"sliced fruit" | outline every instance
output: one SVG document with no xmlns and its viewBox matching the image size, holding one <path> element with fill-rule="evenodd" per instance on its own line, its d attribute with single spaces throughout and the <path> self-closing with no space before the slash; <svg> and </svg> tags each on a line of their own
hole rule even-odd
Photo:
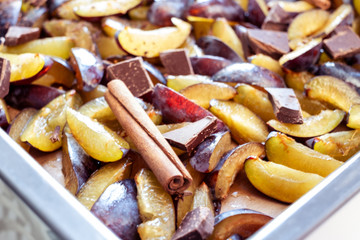
<svg viewBox="0 0 360 240">
<path fill-rule="evenodd" d="M 226 84 L 222 83 L 211 82 L 209 83 L 200 83 L 193 85 L 187 87 L 181 90 L 180 93 L 197 104 L 206 109 L 210 107 L 210 100 L 213 99 L 228 100 L 232 99 L 235 95 L 236 94 L 236 90 L 232 87 Z"/>
<path fill-rule="evenodd" d="M 62 143 L 62 131 L 65 125 L 66 121 L 66 108 L 77 108 L 81 103 L 80 96 L 73 90 L 61 95 L 53 100 L 44 107 L 40 109 L 36 115 L 32 119 L 24 130 L 21 136 L 21 141 L 30 143 L 34 147 L 42 151 L 46 152 L 50 152 L 55 150 L 61 147 Z"/>
<path fill-rule="evenodd" d="M 276 119 L 273 109 L 272 105 L 266 93 L 251 86 L 246 84 L 238 84 L 236 87 L 237 95 L 235 95 L 234 100 L 236 102 L 246 107 L 257 115 L 264 121 L 268 121 L 272 119 Z"/>
<path fill-rule="evenodd" d="M 126 54 L 122 49 L 118 47 L 116 40 L 114 37 L 109 37 L 102 35 L 96 39 L 96 44 L 98 47 L 99 52 L 102 59 L 105 59 L 112 56 L 119 55 L 121 56 Z"/>
<path fill-rule="evenodd" d="M 296 16 L 294 19 L 290 24 L 288 28 L 288 39 L 291 40 L 299 38 L 305 38 L 316 32 L 324 26 L 324 25 L 328 20 L 330 15 L 329 12 L 321 9 L 316 9 L 314 10 L 306 11 Z"/>
<path fill-rule="evenodd" d="M 282 77 L 286 76 L 285 75 L 278 61 L 274 59 L 269 56 L 262 54 L 257 54 L 253 56 L 251 56 L 251 63 L 256 65 L 267 69 L 271 71 L 276 73 Z"/>
<path fill-rule="evenodd" d="M 190 163 L 195 170 L 201 172 L 205 173 L 210 172 L 214 169 L 220 160 L 223 154 L 227 152 L 231 146 L 231 137 L 229 131 L 225 132 L 220 132 L 213 134 L 207 138 L 200 144 L 196 147 L 194 155 L 190 159 Z"/>
<path fill-rule="evenodd" d="M 80 189 L 94 171 L 97 170 L 98 166 L 97 162 L 95 161 L 85 152 L 72 135 L 68 126 L 65 126 L 63 136 L 62 153 L 63 151 L 62 160 L 62 171 L 64 175 L 65 188 L 69 190 L 72 194 L 76 195 Z"/>
<path fill-rule="evenodd" d="M 311 149 L 297 142 L 293 139 L 283 134 L 276 132 L 272 132 L 266 141 L 266 151 L 267 157 L 269 161 L 284 165 L 291 168 L 299 170 L 305 172 L 317 174 L 323 177 L 327 176 L 343 164 L 339 161 L 327 155 L 322 154 Z"/>
<path fill-rule="evenodd" d="M 214 204 L 212 200 L 211 193 L 209 188 L 204 182 L 195 190 L 193 201 L 191 205 L 191 210 L 193 210 L 199 207 L 206 207 L 210 209 L 213 215 L 215 215 Z"/>
<path fill-rule="evenodd" d="M 93 119 L 95 119 L 101 122 L 108 121 L 116 120 L 116 118 L 114 114 L 110 108 L 104 97 L 100 97 L 95 99 L 88 102 L 79 108 L 79 113 L 80 113 Z"/>
<path fill-rule="evenodd" d="M 96 121 L 72 109 L 68 108 L 66 112 L 66 118 L 70 129 L 75 138 L 82 147 L 89 155 L 97 160 L 107 162 L 111 162 L 116 161 L 124 157 L 128 151 L 130 147 L 128 143 L 122 138 L 113 131 L 107 127 Z"/>
<path fill-rule="evenodd" d="M 316 115 L 320 113 L 323 110 L 325 110 L 329 108 L 321 102 L 317 100 L 308 98 L 300 91 L 294 90 L 295 93 L 297 98 L 298 99 L 302 110 L 307 112 L 312 115 Z"/>
<path fill-rule="evenodd" d="M 360 150 L 360 134 L 359 130 L 354 130 L 348 131 L 335 132 L 327 134 L 308 140 L 307 143 L 316 151 L 330 156 L 341 161 L 345 161 L 348 159 Z"/>
<path fill-rule="evenodd" d="M 186 163 L 186 168 L 190 174 L 193 179 L 192 183 L 191 184 L 186 190 L 188 192 L 192 194 L 183 196 L 183 198 L 179 199 L 176 206 L 177 226 L 179 226 L 187 213 L 188 212 L 192 210 L 193 200 L 198 187 L 202 181 L 204 177 L 204 174 L 197 171 L 192 167 L 190 163 Z"/>
<path fill-rule="evenodd" d="M 172 199 L 170 195 L 165 191 L 151 171 L 147 169 L 141 169 L 134 178 L 136 183 L 138 195 L 137 196 L 138 204 L 141 218 L 143 222 L 138 227 L 138 231 L 141 239 L 170 239 L 175 232 L 175 213 Z"/>
<path fill-rule="evenodd" d="M 302 172 L 276 163 L 263 161 L 259 158 L 251 158 L 245 161 L 245 171 L 248 178 L 255 188 L 268 196 L 281 201 L 290 203 L 294 202 L 310 190 L 324 179 L 324 178 L 316 174 Z"/>
<path fill-rule="evenodd" d="M 360 95 L 350 86 L 348 84 L 337 78 L 329 76 L 318 76 L 309 81 L 304 87 L 306 94 L 311 98 L 326 102 L 327 102 L 340 109 L 345 111 L 349 111 L 351 106 L 354 104 L 360 104 Z"/>
<path fill-rule="evenodd" d="M 102 97 L 104 96 L 106 91 L 107 91 L 107 87 L 106 87 L 102 85 L 98 85 L 96 88 L 91 91 L 86 92 L 84 91 L 79 91 L 79 93 L 85 104 L 86 103 L 90 101 L 97 98 Z"/>
<path fill-rule="evenodd" d="M 207 239 L 211 240 L 220 239 L 227 239 L 233 235 L 237 234 L 241 236 L 241 238 L 248 238 L 259 229 L 271 220 L 272 220 L 272 217 L 266 215 L 259 212 L 248 209 L 235 209 L 230 211 L 222 213 L 215 217 L 215 226 L 212 235 Z"/>
<path fill-rule="evenodd" d="M 26 127 L 28 123 L 35 114 L 36 114 L 37 110 L 32 108 L 26 108 L 20 112 L 12 122 L 9 129 L 8 133 L 11 138 L 22 147 L 25 151 L 29 151 L 30 147 L 31 146 L 25 143 L 20 140 L 20 137 L 23 131 Z"/>
<path fill-rule="evenodd" d="M 190 57 L 190 60 L 195 74 L 210 76 L 212 76 L 219 71 L 224 68 L 232 64 L 233 63 L 229 60 L 221 57 L 206 55 L 202 56 L 198 56 Z"/>
<path fill-rule="evenodd" d="M 213 171 L 210 177 L 216 176 L 215 184 L 213 187 L 215 191 L 215 199 L 223 199 L 227 197 L 231 186 L 232 186 L 238 173 L 243 169 L 245 160 L 250 156 L 261 157 L 265 155 L 265 149 L 263 145 L 259 143 L 246 143 L 235 148 L 230 151 L 224 155 L 217 166 Z"/>
<path fill-rule="evenodd" d="M 320 51 L 322 44 L 322 40 L 321 38 L 317 38 L 312 40 L 306 44 L 289 53 L 283 55 L 279 60 L 280 65 L 285 68 L 293 71 L 298 72 L 304 71 L 306 70 L 317 62 L 320 56 Z"/>
<path fill-rule="evenodd" d="M 230 128 L 233 138 L 240 144 L 247 142 L 264 142 L 268 134 L 267 126 L 263 121 L 250 110 L 242 105 L 234 102 L 213 99 L 210 102 L 210 110 L 213 114 L 219 118 Z"/>
<path fill-rule="evenodd" d="M 138 28 L 144 30 L 151 30 L 159 28 L 148 21 L 138 20 L 130 20 L 125 18 L 113 17 L 107 17 L 102 19 L 101 23 L 103 31 L 110 37 L 114 37 L 115 36 L 117 31 L 122 31 L 126 26 L 134 28 Z"/>
<path fill-rule="evenodd" d="M 107 187 L 106 189 L 95 203 L 91 209 L 91 212 L 97 217 L 108 227 L 121 239 L 127 240 L 138 239 L 139 237 L 137 230 L 137 226 L 142 223 L 141 222 L 137 201 L 137 193 L 136 186 L 134 180 L 130 179 L 127 179 L 114 183 Z"/>
<path fill-rule="evenodd" d="M 86 208 L 90 210 L 94 204 L 105 190 L 108 186 L 115 182 L 129 178 L 131 171 L 132 162 L 130 158 L 127 157 L 123 160 L 107 164 L 92 174 L 89 178 L 76 196 L 80 203 L 82 203 Z"/>
<path fill-rule="evenodd" d="M 288 70 L 287 72 L 286 70 L 285 81 L 287 86 L 294 89 L 295 90 L 304 91 L 304 86 L 310 79 L 314 77 L 315 76 L 307 71 L 295 72 Z"/>
<path fill-rule="evenodd" d="M 265 68 L 257 66 L 253 64 L 249 63 L 235 63 L 224 68 L 212 76 L 212 80 L 214 81 L 228 83 L 245 83 L 258 86 L 265 88 L 266 87 L 286 87 L 284 81 L 280 76 L 273 72 Z"/>
<path fill-rule="evenodd" d="M 176 18 L 172 18 L 172 22 L 176 27 L 166 27 L 154 30 L 146 31 L 129 27 L 128 27 L 123 30 L 118 34 L 117 39 L 119 44 L 125 51 L 129 53 L 137 56 L 150 57 L 157 57 L 162 52 L 166 50 L 178 48 L 186 39 L 189 35 L 191 30 L 191 25 L 188 23 Z"/>
<path fill-rule="evenodd" d="M 283 133 L 287 134 L 291 136 L 300 137 L 313 137 L 325 134 L 331 131 L 340 124 L 343 119 L 345 115 L 345 112 L 340 110 L 322 110 L 318 115 L 314 115 L 303 119 L 303 124 L 296 124 L 282 123 L 277 120 L 271 120 L 266 123 L 274 129 Z"/>
<path fill-rule="evenodd" d="M 45 59 L 43 55 L 29 53 L 21 54 L 20 55 L 14 54 L 0 53 L 0 57 L 9 60 L 11 65 L 11 69 L 10 82 L 14 82 L 19 81 L 31 79 L 35 80 L 39 74 L 43 75 L 42 70 L 44 69 L 45 63 Z M 45 73 L 48 69 L 46 69 Z M 50 68 L 49 65 L 48 68 Z"/>
<path fill-rule="evenodd" d="M 216 37 L 220 39 L 229 46 L 243 59 L 245 58 L 244 55 L 242 44 L 241 42 L 232 28 L 229 24 L 226 19 L 222 18 L 218 18 L 214 23 L 212 27 L 212 34 Z"/>
<path fill-rule="evenodd" d="M 352 105 L 349 111 L 349 113 L 347 121 L 347 127 L 356 129 L 360 129 L 360 104 L 355 104 L 353 105 Z"/>
<path fill-rule="evenodd" d="M 278 4 L 287 12 L 302 12 L 310 10 L 315 8 L 313 5 L 305 1 L 287 2 L 289 1 L 278 1 Z M 275 2 L 274 3 L 275 5 Z"/>
<path fill-rule="evenodd" d="M 80 5 L 73 8 L 74 13 L 78 16 L 85 19 L 94 21 L 98 20 L 103 17 L 108 16 L 127 13 L 127 11 L 139 5 L 143 1 L 141 0 L 101 0 L 103 1 L 86 2 Z"/>
<path fill-rule="evenodd" d="M 75 45 L 71 38 L 65 37 L 53 37 L 51 38 L 45 38 L 31 41 L 17 46 L 11 47 L 5 47 L 1 50 L 6 53 L 13 53 L 17 54 L 26 53 L 38 53 L 58 57 L 65 59 L 69 58 L 70 50 Z"/>
<path fill-rule="evenodd" d="M 183 75 L 175 76 L 169 75 L 171 76 L 167 76 L 167 81 L 166 85 L 170 88 L 176 91 L 179 91 L 189 86 L 200 83 L 205 82 L 211 82 L 210 78 L 206 77 L 208 76 L 198 75 Z"/>
</svg>

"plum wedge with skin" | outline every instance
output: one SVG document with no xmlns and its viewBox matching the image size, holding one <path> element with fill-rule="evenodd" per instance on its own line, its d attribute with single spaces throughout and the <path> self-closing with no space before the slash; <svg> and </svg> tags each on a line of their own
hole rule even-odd
<svg viewBox="0 0 360 240">
<path fill-rule="evenodd" d="M 158 29 L 146 31 L 139 29 L 128 27 L 118 33 L 117 40 L 122 49 L 131 54 L 136 56 L 151 57 L 155 57 L 159 56 L 160 52 L 171 49 L 177 48 L 181 46 L 189 35 L 191 30 L 191 25 L 188 23 L 177 18 L 172 18 L 171 20 L 175 27 L 166 27 Z"/>
<path fill-rule="evenodd" d="M 213 56 L 207 55 L 203 55 L 205 56 L 196 56 L 190 57 L 190 60 L 195 74 L 210 76 L 212 76 L 219 71 L 224 68 L 232 64 L 233 64 L 233 62 L 229 60 L 222 57 Z"/>
<path fill-rule="evenodd" d="M 329 156 L 315 151 L 297 142 L 293 139 L 283 134 L 276 132 L 272 132 L 266 141 L 266 152 L 268 160 L 275 163 L 284 165 L 289 167 L 295 169 L 305 172 L 313 173 L 325 177 L 342 165 L 343 163 Z"/>
<path fill-rule="evenodd" d="M 210 107 L 210 100 L 213 99 L 228 100 L 232 99 L 235 95 L 236 93 L 235 89 L 224 83 L 211 82 L 209 83 L 200 83 L 193 85 L 187 87 L 181 90 L 180 93 L 197 104 L 206 109 Z"/>
<path fill-rule="evenodd" d="M 273 198 L 284 202 L 291 203 L 295 201 L 310 190 L 324 179 L 324 178 L 316 174 L 311 173 L 307 173 L 287 167 L 283 165 L 264 161 L 259 158 L 248 158 L 245 163 L 245 171 L 248 178 L 254 187 L 266 195 Z"/>
<path fill-rule="evenodd" d="M 127 156 L 123 160 L 107 164 L 102 167 L 93 173 L 90 177 L 82 187 L 76 196 L 79 201 L 88 209 L 91 210 L 91 208 L 108 186 L 112 184 L 121 180 L 128 179 L 130 175 L 132 167 L 132 162 L 133 162 L 131 158 Z"/>
<path fill-rule="evenodd" d="M 282 123 L 276 120 L 271 120 L 266 123 L 271 127 L 276 130 L 291 136 L 306 138 L 309 137 L 313 137 L 328 133 L 337 127 L 341 122 L 345 116 L 345 112 L 341 110 L 322 110 L 318 115 L 314 115 L 307 117 L 303 119 L 303 124 L 296 124 Z"/>
<path fill-rule="evenodd" d="M 262 143 L 253 143 L 246 143 L 235 148 L 224 154 L 222 158 L 216 167 L 211 173 L 208 178 L 212 185 L 210 187 L 214 189 L 216 199 L 225 199 L 228 195 L 230 188 L 233 184 L 238 173 L 243 169 L 245 160 L 250 156 L 254 156 L 261 157 L 265 156 L 265 149 Z"/>
<path fill-rule="evenodd" d="M 183 75 L 173 76 L 171 75 L 167 76 L 167 81 L 166 83 L 167 87 L 179 92 L 181 90 L 189 86 L 196 84 L 205 82 L 206 83 L 213 82 L 207 76 L 192 74 L 194 75 Z"/>
<path fill-rule="evenodd" d="M 235 63 L 224 68 L 212 76 L 212 80 L 214 81 L 228 83 L 244 83 L 259 86 L 264 88 L 267 87 L 286 87 L 284 80 L 280 76 L 273 72 L 269 70 L 255 65 L 250 63 Z"/>
<path fill-rule="evenodd" d="M 360 150 L 360 132 L 357 130 L 352 130 L 350 131 L 343 131 L 330 133 L 317 137 L 310 139 L 306 142 L 308 146 L 312 148 L 316 151 L 330 156 L 336 159 L 341 161 L 345 161 L 348 159 Z"/>
<path fill-rule="evenodd" d="M 235 209 L 222 213 L 215 217 L 215 223 L 214 230 L 212 234 L 209 238 L 209 240 L 222 239 L 227 239 L 231 236 L 235 234 L 239 235 L 243 238 L 247 238 L 271 220 L 272 220 L 272 217 L 266 215 L 259 212 L 248 209 Z"/>
<path fill-rule="evenodd" d="M 220 160 L 223 154 L 227 152 L 231 146 L 231 137 L 229 132 L 219 132 L 211 135 L 207 138 L 200 144 L 199 144 L 195 150 L 195 154 L 190 158 L 190 163 L 195 170 L 199 172 L 206 173 L 211 172 L 216 166 Z"/>
<path fill-rule="evenodd" d="M 21 136 L 21 141 L 30 143 L 34 147 L 42 151 L 47 152 L 51 152 L 61 147 L 62 143 L 62 131 L 66 123 L 66 108 L 76 108 L 80 105 L 81 101 L 80 97 L 73 89 L 65 94 L 60 95 L 38 111 L 34 116 L 27 126 L 24 130 Z"/>
<path fill-rule="evenodd" d="M 236 141 L 237 143 L 241 144 L 247 142 L 264 142 L 268 134 L 267 126 L 264 121 L 257 116 L 250 110 L 242 105 L 235 102 L 219 100 L 214 99 L 210 101 L 210 110 L 213 114 L 219 118 L 230 128 L 232 136 Z"/>
<path fill-rule="evenodd" d="M 130 179 L 126 179 L 121 181 L 114 183 L 107 187 L 106 189 L 95 203 L 91 209 L 91 212 L 103 222 L 107 226 L 113 231 L 122 239 L 127 240 L 140 239 L 137 231 L 137 227 L 141 222 L 137 201 L 137 193 L 136 186 L 134 180 Z"/>
<path fill-rule="evenodd" d="M 97 160 L 105 162 L 110 162 L 117 161 L 124 157 L 130 148 L 129 144 L 115 132 L 98 122 L 72 109 L 68 108 L 66 111 L 66 119 L 70 129 L 75 138 L 86 153 Z"/>
</svg>

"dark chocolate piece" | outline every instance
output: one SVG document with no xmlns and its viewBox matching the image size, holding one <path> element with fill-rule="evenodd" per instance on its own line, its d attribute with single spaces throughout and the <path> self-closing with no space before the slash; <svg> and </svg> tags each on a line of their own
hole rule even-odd
<svg viewBox="0 0 360 240">
<path fill-rule="evenodd" d="M 213 214 L 209 208 L 205 207 L 198 207 L 191 211 L 186 214 L 185 218 L 184 218 L 175 234 L 173 235 L 172 240 L 186 240 L 193 239 L 195 240 L 206 239 L 212 234 L 214 227 L 214 218 Z"/>
<path fill-rule="evenodd" d="M 168 74 L 173 75 L 189 75 L 194 74 L 187 52 L 185 49 L 174 49 L 170 50 L 164 51 L 160 53 L 160 59 Z"/>
<path fill-rule="evenodd" d="M 283 9 L 280 5 L 281 4 L 275 4 L 271 9 L 265 19 L 263 24 L 262 24 L 261 28 L 265 30 L 282 31 L 286 31 L 289 24 L 298 13 L 294 12 L 288 12 Z"/>
<path fill-rule="evenodd" d="M 24 27 L 15 26 L 11 26 L 5 36 L 5 45 L 10 46 L 14 46 L 28 42 L 35 39 L 39 38 L 40 34 L 40 29 L 38 28 Z"/>
<path fill-rule="evenodd" d="M 196 41 L 196 44 L 202 49 L 204 54 L 207 55 L 217 56 L 222 57 L 234 62 L 244 62 L 244 60 L 229 46 L 221 40 L 216 37 L 212 36 L 203 36 Z"/>
<path fill-rule="evenodd" d="M 188 152 L 192 152 L 195 147 L 199 144 L 206 138 L 215 130 L 216 122 L 216 118 L 209 116 L 190 124 L 186 126 L 163 134 L 165 138 L 171 145 Z"/>
<path fill-rule="evenodd" d="M 112 65 L 107 68 L 107 72 L 109 80 L 118 79 L 122 80 L 132 93 L 136 97 L 141 97 L 151 92 L 153 88 L 153 84 L 147 72 L 144 67 L 142 58 L 139 57 L 120 62 L 116 64 Z"/>
<path fill-rule="evenodd" d="M 273 31 L 269 30 L 265 30 L 249 29 L 248 32 L 248 36 L 250 43 L 250 45 L 255 53 L 262 53 L 270 56 L 276 59 L 280 58 L 283 55 L 289 52 L 290 50 L 288 43 L 288 38 L 286 32 Z"/>
<path fill-rule="evenodd" d="M 10 63 L 8 60 L 1 58 L 0 59 L 0 98 L 4 98 L 9 92 L 10 80 L 11 68 Z"/>
<path fill-rule="evenodd" d="M 248 13 L 247 17 L 248 21 L 258 27 L 262 27 L 261 26 L 265 20 L 266 14 L 262 9 L 259 3 L 261 1 L 253 0 L 249 0 L 248 5 Z M 265 1 L 264 2 L 265 4 Z"/>
<path fill-rule="evenodd" d="M 353 31 L 350 26 L 343 26 L 343 27 L 336 29 L 332 37 L 329 38 L 324 40 L 324 47 L 326 51 L 330 54 L 332 58 L 336 59 L 353 56 L 354 55 L 358 53 L 360 53 L 360 40 L 359 36 L 355 33 Z"/>
<path fill-rule="evenodd" d="M 302 124 L 303 121 L 300 104 L 297 98 L 293 89 L 289 88 L 264 88 L 268 93 L 268 95 L 273 107 L 274 113 L 279 121 L 285 123 L 298 124 Z"/>
</svg>

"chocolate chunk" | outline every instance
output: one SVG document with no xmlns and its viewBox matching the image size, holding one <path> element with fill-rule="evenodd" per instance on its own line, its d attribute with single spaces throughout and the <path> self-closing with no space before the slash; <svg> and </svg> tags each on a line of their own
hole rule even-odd
<svg viewBox="0 0 360 240">
<path fill-rule="evenodd" d="M 283 55 L 290 51 L 288 44 L 288 38 L 286 32 L 282 32 L 276 31 L 266 30 L 248 29 L 248 36 L 250 43 L 251 47 L 255 53 L 262 53 L 270 56 L 276 59 L 278 59 Z"/>
<path fill-rule="evenodd" d="M 199 207 L 187 213 L 175 234 L 173 235 L 172 240 L 186 240 L 193 239 L 195 240 L 206 239 L 212 234 L 214 227 L 214 218 L 213 214 L 209 208 L 205 207 Z"/>
<path fill-rule="evenodd" d="M 301 112 L 301 108 L 298 100 L 293 89 L 289 88 L 265 88 L 268 93 L 268 95 L 273 107 L 274 113 L 279 121 L 284 123 L 301 124 L 303 123 L 302 113 Z"/>
<path fill-rule="evenodd" d="M 280 5 L 281 4 L 274 4 L 276 5 L 272 7 L 264 21 L 261 28 L 265 30 L 282 31 L 286 31 L 289 24 L 297 14 L 296 12 L 288 12 L 283 9 Z"/>
<path fill-rule="evenodd" d="M 194 74 L 188 55 L 186 50 L 184 49 L 172 49 L 174 50 L 169 50 L 161 52 L 160 55 L 160 59 L 168 74 L 173 75 L 189 75 Z"/>
<path fill-rule="evenodd" d="M 360 53 L 360 40 L 359 36 L 355 33 L 353 31 L 350 26 L 342 26 L 335 31 L 332 37 L 329 38 L 324 40 L 324 47 L 326 51 L 330 54 L 332 58 L 336 59 L 353 56 L 354 55 L 358 53 Z"/>
<path fill-rule="evenodd" d="M 109 80 L 118 79 L 122 80 L 132 93 L 136 97 L 141 97 L 151 92 L 153 88 L 153 84 L 147 72 L 144 67 L 142 58 L 139 57 L 120 62 L 116 64 L 112 65 L 107 68 L 107 72 Z"/>
<path fill-rule="evenodd" d="M 24 27 L 15 26 L 11 26 L 5 36 L 5 45 L 10 46 L 14 46 L 28 42 L 35 39 L 39 38 L 40 34 L 40 29 L 38 28 Z"/>
<path fill-rule="evenodd" d="M 192 152 L 194 148 L 206 138 L 215 130 L 216 122 L 216 118 L 208 116 L 202 119 L 178 129 L 162 134 L 165 138 L 171 145 L 188 152 Z"/>
<path fill-rule="evenodd" d="M 10 80 L 11 68 L 10 63 L 8 60 L 1 58 L 0 59 L 0 98 L 4 98 L 8 93 L 9 92 Z"/>
</svg>

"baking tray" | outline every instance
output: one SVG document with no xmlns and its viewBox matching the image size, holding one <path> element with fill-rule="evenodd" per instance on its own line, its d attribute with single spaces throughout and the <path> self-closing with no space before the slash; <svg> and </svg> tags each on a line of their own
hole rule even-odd
<svg viewBox="0 0 360 240">
<path fill-rule="evenodd" d="M 26 152 L 11 139 L 4 131 L 0 129 L 0 178 L 14 194 L 18 195 L 18 200 L 26 205 L 39 219 L 39 228 L 45 228 L 51 239 L 119 239 L 104 225 L 86 209 L 65 189 L 58 183 Z M 304 196 L 290 206 L 281 214 L 251 237 L 251 239 L 301 239 L 311 232 L 317 226 L 354 196 L 360 189 L 360 151 Z"/>
</svg>

